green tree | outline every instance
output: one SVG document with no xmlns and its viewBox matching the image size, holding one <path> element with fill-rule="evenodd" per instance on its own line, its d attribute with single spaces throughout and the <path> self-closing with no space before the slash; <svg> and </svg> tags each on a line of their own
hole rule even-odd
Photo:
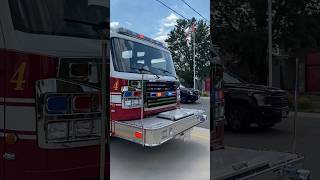
<svg viewBox="0 0 320 180">
<path fill-rule="evenodd" d="M 210 29 L 208 25 L 202 20 L 196 21 L 194 18 L 190 20 L 179 19 L 173 30 L 170 32 L 166 41 L 170 50 L 171 51 L 176 70 L 180 80 L 187 86 L 193 86 L 193 51 L 192 47 L 193 41 L 193 37 L 188 47 L 187 42 L 185 30 L 193 25 L 191 23 L 195 23 L 196 28 L 195 35 L 195 50 L 196 72 L 196 76 L 203 79 L 209 76 L 209 63 L 210 59 L 209 55 L 210 51 Z"/>
<path fill-rule="evenodd" d="M 267 27 L 268 23 L 267 20 L 268 16 L 267 11 L 267 0 L 222 0 L 212 3 L 211 25 L 212 29 L 212 41 L 220 47 L 220 54 L 228 69 L 242 76 L 242 78 L 253 82 L 266 83 L 267 79 L 267 48 L 268 40 Z M 278 47 L 288 52 L 292 52 L 307 48 L 319 48 L 320 44 L 320 28 L 319 19 L 320 1 L 316 0 L 272 0 L 273 12 L 273 48 Z"/>
</svg>

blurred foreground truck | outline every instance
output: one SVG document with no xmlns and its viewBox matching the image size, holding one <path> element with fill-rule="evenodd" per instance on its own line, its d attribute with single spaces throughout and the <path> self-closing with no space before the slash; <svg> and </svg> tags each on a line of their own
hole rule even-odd
<svg viewBox="0 0 320 180">
<path fill-rule="evenodd" d="M 144 36 L 122 28 L 110 31 L 110 63 L 110 78 L 105 82 L 101 82 L 102 58 L 101 37 L 97 29 L 89 24 L 99 24 L 107 21 L 109 11 L 107 5 L 101 5 L 106 1 L 88 0 L 34 0 L 30 1 L 18 0 L 2 0 L 0 4 L 0 180 L 30 179 L 35 180 L 86 180 L 99 178 L 99 171 L 101 131 L 101 84 L 106 83 L 110 86 L 110 117 L 108 123 L 108 135 L 128 140 L 146 146 L 157 146 L 177 136 L 183 135 L 207 118 L 203 111 L 180 108 L 179 95 L 179 86 L 170 52 L 163 44 Z M 106 148 L 105 173 L 109 177 L 109 152 Z"/>
<path fill-rule="evenodd" d="M 210 168 L 211 173 L 210 175 L 212 180 L 242 180 L 246 179 L 263 180 L 281 180 L 285 179 L 306 180 L 310 179 L 310 172 L 307 170 L 297 168 L 296 164 L 303 160 L 302 156 L 293 153 L 277 152 L 231 147 L 224 145 L 224 136 L 225 114 L 225 103 L 224 90 L 223 75 L 224 67 L 217 53 L 212 48 L 211 74 L 211 78 L 210 119 L 211 130 L 210 157 Z"/>
</svg>

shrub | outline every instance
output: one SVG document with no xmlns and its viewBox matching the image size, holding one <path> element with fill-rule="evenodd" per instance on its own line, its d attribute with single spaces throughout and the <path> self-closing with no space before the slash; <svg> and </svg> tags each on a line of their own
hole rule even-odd
<svg viewBox="0 0 320 180">
<path fill-rule="evenodd" d="M 298 95 L 297 101 L 298 107 L 298 111 L 306 112 L 310 112 L 313 111 L 313 108 L 311 99 L 305 96 L 301 95 L 299 97 Z M 294 95 L 290 93 L 288 95 L 289 104 L 289 108 L 292 110 L 294 110 Z"/>
<path fill-rule="evenodd" d="M 306 97 L 302 96 L 303 97 L 299 97 L 298 100 L 298 110 L 300 111 L 309 112 L 313 110 L 312 103 L 310 99 Z"/>
<path fill-rule="evenodd" d="M 209 96 L 207 92 L 203 92 L 202 96 L 204 97 L 208 97 Z"/>
</svg>

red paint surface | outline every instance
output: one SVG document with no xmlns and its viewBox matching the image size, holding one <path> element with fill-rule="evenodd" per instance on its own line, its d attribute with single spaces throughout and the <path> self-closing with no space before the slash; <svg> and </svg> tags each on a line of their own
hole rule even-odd
<svg viewBox="0 0 320 180">
<path fill-rule="evenodd" d="M 307 87 L 307 91 L 312 92 L 320 92 L 320 53 L 313 53 L 308 55 L 307 54 L 306 65 L 306 73 Z"/>
<path fill-rule="evenodd" d="M 6 169 L 5 180 L 17 180 L 21 179 L 44 180 L 55 180 L 59 179 L 66 180 L 85 180 L 98 177 L 99 175 L 99 146 L 95 146 L 76 148 L 67 149 L 51 150 L 39 149 L 36 141 L 32 140 L 20 140 L 17 144 L 13 145 L 8 145 L 6 151 L 15 152 L 16 156 L 16 161 L 6 161 L 5 166 Z M 106 173 L 109 173 L 109 162 L 106 166 Z M 108 159 L 109 152 L 106 152 L 107 158 Z"/>
<path fill-rule="evenodd" d="M 205 81 L 205 90 L 206 92 L 210 92 L 210 86 L 211 82 L 210 78 L 207 78 Z"/>
<path fill-rule="evenodd" d="M 1 60 L 6 62 L 4 63 L 5 71 L 5 79 L 1 79 L 4 81 L 4 86 L 7 87 L 5 93 L 6 97 L 21 98 L 34 98 L 35 94 L 35 82 L 40 79 L 52 78 L 56 77 L 58 58 L 44 56 L 42 55 L 29 54 L 21 52 L 8 51 L 0 50 L 0 57 L 5 57 Z M 19 67 L 22 63 L 26 63 L 26 66 L 23 79 L 26 81 L 22 86 L 23 90 L 15 90 L 16 84 L 11 82 L 12 78 Z"/>
<path fill-rule="evenodd" d="M 5 88 L 4 84 L 5 76 L 5 63 L 4 59 L 0 54 L 0 97 L 4 97 L 4 92 Z M 2 156 L 4 153 L 4 138 L 2 137 L 0 137 L 0 179 L 4 179 L 4 161 L 2 157 Z M 4 105 L 3 107 L 0 101 L 0 111 L 3 111 L 4 109 Z M 1 115 L 0 113 L 0 119 L 4 119 L 4 115 Z M 4 122 L 3 124 L 0 124 L 0 127 L 5 127 L 4 126 Z M 1 128 L 0 129 L 0 134 L 1 132 Z M 0 52 L 1 54 L 1 50 Z M 1 121 L 0 123 L 2 123 Z"/>
<path fill-rule="evenodd" d="M 311 53 L 307 55 L 307 65 L 320 65 L 320 53 Z"/>
<path fill-rule="evenodd" d="M 309 66 L 311 67 L 307 67 L 307 90 L 310 92 L 320 92 L 320 66 Z"/>
<path fill-rule="evenodd" d="M 18 139 L 17 143 L 12 145 L 6 144 L 4 142 L 4 138 L 0 138 L 0 152 L 1 156 L 0 161 L 0 180 L 18 180 L 22 179 L 33 180 L 84 180 L 98 178 L 99 174 L 99 145 L 94 146 L 75 148 L 50 150 L 38 148 L 37 140 L 30 140 Z M 35 82 L 40 79 L 52 78 L 56 77 L 58 58 L 20 52 L 0 50 L 0 97 L 13 98 L 35 98 Z M 15 84 L 10 82 L 12 77 L 15 73 L 21 64 L 22 63 L 27 63 L 23 77 L 24 82 L 21 90 L 15 90 Z M 6 152 L 15 153 L 16 159 L 11 161 L 2 159 L 2 155 Z M 35 136 L 37 132 L 22 131 L 24 130 L 14 131 L 6 131 L 12 133 Z M 110 175 L 109 168 L 109 152 L 106 152 L 106 175 Z M 35 106 L 35 103 L 10 103 L 10 105 L 21 106 Z M 31 123 L 35 123 L 35 119 L 31 120 L 27 118 L 23 120 L 27 120 Z M 9 103 L 2 103 L 2 105 L 9 105 Z M 0 133 L 6 130 L 0 129 Z"/>
</svg>

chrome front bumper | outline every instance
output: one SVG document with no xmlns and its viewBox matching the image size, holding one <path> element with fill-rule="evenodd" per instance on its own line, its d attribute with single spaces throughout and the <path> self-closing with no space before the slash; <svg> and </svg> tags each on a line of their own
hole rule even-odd
<svg viewBox="0 0 320 180">
<path fill-rule="evenodd" d="M 181 134 L 208 119 L 203 110 L 187 109 L 182 108 L 178 109 L 161 113 L 155 116 L 149 117 L 142 120 L 124 121 L 112 121 L 111 131 L 113 136 L 128 140 L 146 146 L 157 146 Z M 140 138 L 136 137 L 136 133 L 143 134 Z"/>
</svg>

